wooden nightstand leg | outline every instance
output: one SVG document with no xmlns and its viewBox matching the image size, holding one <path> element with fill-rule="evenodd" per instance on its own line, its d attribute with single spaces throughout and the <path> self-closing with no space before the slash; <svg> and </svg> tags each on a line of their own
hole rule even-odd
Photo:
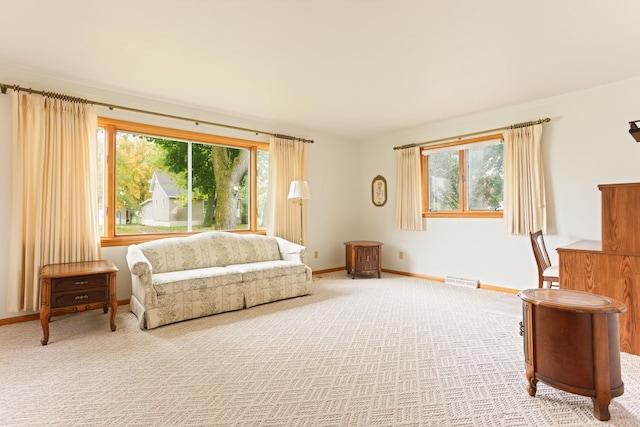
<svg viewBox="0 0 640 427">
<path fill-rule="evenodd" d="M 50 315 L 50 311 L 48 306 L 41 306 L 40 319 L 41 325 L 43 332 L 43 337 L 40 341 L 43 346 L 48 344 L 49 336 L 49 327 Z"/>
<path fill-rule="evenodd" d="M 115 272 L 110 274 L 109 281 L 109 306 L 111 307 L 110 324 L 111 331 L 115 331 L 117 327 L 115 322 L 118 304 L 117 295 L 116 280 L 116 276 Z"/>
<path fill-rule="evenodd" d="M 115 322 L 117 310 L 117 306 L 118 306 L 117 302 L 110 304 L 111 308 L 110 321 L 110 325 L 111 331 L 115 331 L 117 327 Z"/>
<path fill-rule="evenodd" d="M 49 323 L 51 315 L 50 298 L 50 288 L 51 284 L 49 279 L 44 279 L 40 281 L 41 291 L 41 300 L 40 319 L 41 325 L 43 332 L 43 337 L 40 341 L 43 346 L 48 344 L 49 336 Z"/>
</svg>

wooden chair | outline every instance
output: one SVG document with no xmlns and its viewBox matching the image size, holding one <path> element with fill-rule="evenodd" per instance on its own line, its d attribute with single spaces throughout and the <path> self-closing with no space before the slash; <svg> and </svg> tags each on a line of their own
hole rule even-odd
<svg viewBox="0 0 640 427">
<path fill-rule="evenodd" d="M 543 235 L 541 230 L 530 233 L 530 238 L 538 270 L 538 287 L 543 289 L 545 282 L 550 289 L 553 285 L 559 287 L 559 266 L 552 266 L 545 246 Z"/>
</svg>

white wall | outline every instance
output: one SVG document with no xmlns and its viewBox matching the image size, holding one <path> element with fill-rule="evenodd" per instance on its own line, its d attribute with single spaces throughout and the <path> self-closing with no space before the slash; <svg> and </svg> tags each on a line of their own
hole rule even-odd
<svg viewBox="0 0 640 427">
<path fill-rule="evenodd" d="M 600 239 L 600 195 L 597 184 L 640 181 L 640 146 L 628 133 L 628 121 L 640 119 L 640 105 L 632 89 L 640 86 L 640 78 L 516 106 L 424 125 L 356 143 L 296 128 L 188 108 L 0 67 L 0 82 L 69 94 L 99 101 L 234 125 L 307 137 L 316 141 L 309 149 L 309 181 L 312 197 L 308 202 L 308 263 L 316 271 L 344 266 L 344 241 L 356 239 L 375 239 L 383 242 L 383 268 L 439 277 L 450 275 L 479 279 L 482 283 L 519 289 L 535 286 L 537 276 L 528 237 L 507 235 L 501 219 L 426 219 L 426 232 L 396 231 L 394 224 L 396 193 L 396 161 L 393 146 L 432 140 L 547 117 L 553 120 L 544 126 L 543 144 L 547 183 L 549 234 L 546 239 L 552 261 L 557 261 L 556 247 L 583 239 Z M 10 166 L 10 96 L 0 96 L 0 173 L 0 200 L 9 200 Z M 9 234 L 9 209 L 0 209 L 0 319 L 25 314 L 5 312 L 6 298 Z M 125 247 L 103 248 L 104 257 L 113 260 L 120 269 L 118 276 L 118 299 L 128 299 L 130 295 L 130 280 L 124 257 Z M 177 126 L 191 129 L 189 123 L 104 108 L 98 112 L 105 116 L 166 126 Z M 378 208 L 371 203 L 371 182 L 376 175 L 384 175 L 388 184 L 387 204 Z M 254 134 L 211 128 L 213 132 L 230 136 L 265 139 Z M 404 260 L 399 260 L 398 251 L 404 251 Z"/>
<path fill-rule="evenodd" d="M 630 80 L 516 106 L 424 125 L 379 137 L 373 141 L 360 144 L 361 165 L 358 188 L 362 237 L 382 240 L 384 244 L 383 268 L 440 277 L 449 275 L 475 279 L 490 285 L 520 289 L 537 286 L 537 274 L 528 236 L 507 235 L 502 219 L 426 219 L 426 231 L 418 232 L 396 230 L 394 226 L 396 171 L 394 146 L 428 141 L 548 117 L 553 119 L 543 127 L 543 142 L 549 233 L 545 239 L 552 262 L 557 263 L 556 248 L 583 239 L 599 240 L 601 231 L 600 193 L 597 184 L 640 181 L 640 146 L 628 133 L 628 121 L 640 119 L 640 105 L 635 88 L 640 87 L 640 78 Z M 370 200 L 370 181 L 379 173 L 386 178 L 389 186 L 389 202 L 383 207 L 374 207 Z M 404 252 L 404 260 L 399 259 L 399 250 Z"/>
<path fill-rule="evenodd" d="M 212 112 L 191 109 L 181 106 L 68 82 L 0 66 L 0 82 L 76 96 L 96 101 L 248 128 L 299 136 L 316 140 L 309 148 L 308 180 L 312 198 L 306 201 L 308 208 L 308 250 L 307 263 L 315 270 L 329 269 L 344 265 L 344 250 L 343 241 L 355 237 L 352 231 L 357 229 L 357 210 L 358 144 L 299 128 L 295 128 Z M 203 125 L 196 127 L 192 123 L 167 119 L 155 116 L 98 107 L 98 114 L 102 116 L 163 126 L 174 127 L 254 140 L 267 141 L 267 136 Z M 8 201 L 10 197 L 10 164 L 11 104 L 9 94 L 0 96 L 0 150 L 3 154 L 0 158 L 0 200 Z M 5 202 L 5 208 L 0 210 L 0 319 L 27 314 L 6 312 L 6 290 L 8 283 L 9 211 Z M 118 274 L 118 300 L 129 299 L 131 292 L 131 282 L 125 259 L 126 247 L 104 247 L 102 256 L 112 260 L 120 270 Z M 314 252 L 318 252 L 318 257 L 314 259 Z"/>
</svg>

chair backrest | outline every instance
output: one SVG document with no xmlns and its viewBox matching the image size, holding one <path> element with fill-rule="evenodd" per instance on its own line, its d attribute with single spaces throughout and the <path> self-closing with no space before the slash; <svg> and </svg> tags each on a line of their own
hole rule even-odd
<svg viewBox="0 0 640 427">
<path fill-rule="evenodd" d="M 541 230 L 538 231 L 530 233 L 529 232 L 532 246 L 538 269 L 540 275 L 546 269 L 551 266 L 551 264 L 545 245 L 543 235 Z"/>
</svg>

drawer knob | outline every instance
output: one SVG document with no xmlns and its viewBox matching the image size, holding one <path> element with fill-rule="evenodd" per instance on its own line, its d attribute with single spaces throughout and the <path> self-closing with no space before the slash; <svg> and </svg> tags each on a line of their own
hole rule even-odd
<svg viewBox="0 0 640 427">
<path fill-rule="evenodd" d="M 89 296 L 85 294 L 86 295 L 79 295 L 75 296 L 75 300 L 79 300 L 88 299 L 89 297 Z"/>
<path fill-rule="evenodd" d="M 76 280 L 75 285 L 85 285 L 89 283 L 89 281 L 85 281 L 87 280 L 83 281 L 77 281 Z"/>
</svg>

